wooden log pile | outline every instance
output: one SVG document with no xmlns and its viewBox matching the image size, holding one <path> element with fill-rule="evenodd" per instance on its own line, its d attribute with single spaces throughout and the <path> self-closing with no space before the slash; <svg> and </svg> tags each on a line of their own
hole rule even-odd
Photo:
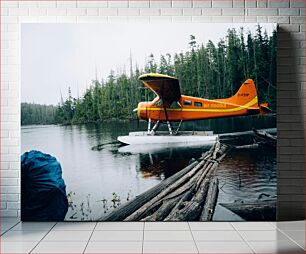
<svg viewBox="0 0 306 254">
<path fill-rule="evenodd" d="M 267 146 L 275 148 L 277 143 L 277 137 L 267 132 L 266 131 L 253 129 L 254 137 L 254 143 L 252 144 L 243 145 L 239 146 L 235 146 L 236 149 L 248 149 L 259 148 L 262 146 Z"/>
<path fill-rule="evenodd" d="M 276 219 L 275 217 L 276 213 L 276 200 L 269 200 L 271 201 L 267 201 L 248 203 L 221 203 L 220 205 L 235 213 L 245 220 L 257 221 L 264 220 L 268 220 L 272 221 Z"/>
<path fill-rule="evenodd" d="M 195 220 L 205 221 L 212 220 L 213 215 L 218 195 L 218 180 L 213 173 L 223 158 L 224 158 L 231 148 L 230 146 L 216 142 L 214 146 L 202 156 L 199 160 L 194 162 L 174 175 L 122 206 L 105 217 L 100 220 L 105 221 L 197 221 Z"/>
<path fill-rule="evenodd" d="M 269 146 L 276 147 L 277 137 L 268 133 L 268 132 L 258 130 L 254 129 L 253 130 L 253 131 L 255 135 L 255 140 L 259 143 L 265 144 Z"/>
</svg>

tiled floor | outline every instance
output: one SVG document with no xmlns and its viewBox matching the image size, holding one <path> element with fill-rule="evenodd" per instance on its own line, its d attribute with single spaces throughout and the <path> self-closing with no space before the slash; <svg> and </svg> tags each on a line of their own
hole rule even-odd
<svg viewBox="0 0 306 254">
<path fill-rule="evenodd" d="M 1 218 L 1 253 L 152 253 L 246 253 L 288 253 L 305 253 L 305 221 L 283 222 L 191 222 L 146 223 L 140 222 L 130 223 L 82 222 L 38 223 L 23 223 L 11 218 Z"/>
</svg>

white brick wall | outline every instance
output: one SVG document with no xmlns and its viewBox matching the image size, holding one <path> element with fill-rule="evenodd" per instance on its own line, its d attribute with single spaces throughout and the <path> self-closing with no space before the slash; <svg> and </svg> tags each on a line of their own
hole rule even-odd
<svg viewBox="0 0 306 254">
<path fill-rule="evenodd" d="M 20 196 L 20 166 L 19 162 L 20 132 L 20 103 L 20 23 L 26 22 L 55 23 L 110 22 L 116 21 L 167 22 L 278 22 L 280 27 L 279 40 L 278 73 L 278 111 L 279 115 L 278 122 L 279 135 L 278 142 L 279 147 L 278 154 L 279 180 L 278 190 L 279 204 L 278 215 L 280 219 L 304 217 L 304 199 L 300 197 L 304 194 L 304 180 L 295 186 L 290 186 L 289 182 L 295 179 L 304 179 L 304 142 L 303 97 L 305 86 L 305 24 L 305 0 L 160 0 L 138 0 L 64 1 L 15 1 L 1 0 L 1 7 L 1 135 L 1 166 L 0 170 L 1 190 L 1 216 L 19 216 Z"/>
</svg>

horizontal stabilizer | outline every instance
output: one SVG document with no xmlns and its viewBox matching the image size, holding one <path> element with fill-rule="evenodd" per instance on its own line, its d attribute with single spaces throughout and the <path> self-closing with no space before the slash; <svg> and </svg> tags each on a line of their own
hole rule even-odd
<svg viewBox="0 0 306 254">
<path fill-rule="evenodd" d="M 256 108 L 251 108 L 247 109 L 248 113 L 251 114 L 258 114 L 260 111 L 260 109 Z"/>
<path fill-rule="evenodd" d="M 261 104 L 259 105 L 260 109 L 260 113 L 265 114 L 271 113 L 272 111 L 268 106 L 268 104 L 266 103 Z"/>
</svg>

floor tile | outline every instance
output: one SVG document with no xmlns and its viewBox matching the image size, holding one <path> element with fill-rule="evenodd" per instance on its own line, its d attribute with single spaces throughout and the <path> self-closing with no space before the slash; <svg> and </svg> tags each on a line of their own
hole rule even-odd
<svg viewBox="0 0 306 254">
<path fill-rule="evenodd" d="M 42 241 L 44 242 L 40 242 L 36 248 L 30 253 L 83 253 L 87 243 L 86 241 L 84 242 L 46 242 Z"/>
<path fill-rule="evenodd" d="M 1 225 L 0 232 L 1 235 L 5 233 L 10 230 L 13 226 L 7 226 L 9 227 L 4 226 L 3 228 Z"/>
<path fill-rule="evenodd" d="M 17 231 L 48 231 L 57 223 L 53 222 L 21 222 L 19 223 L 10 230 Z"/>
<path fill-rule="evenodd" d="M 296 240 L 295 242 L 302 248 L 305 250 L 306 250 L 305 241 L 306 240 Z"/>
<path fill-rule="evenodd" d="M 84 241 L 88 241 L 92 232 L 93 231 L 50 231 L 43 240 L 44 241 L 52 241 L 56 242 L 69 241 L 73 242 Z"/>
<path fill-rule="evenodd" d="M 89 242 L 89 243 L 86 249 L 85 253 L 142 253 L 142 242 L 140 241 L 138 242 Z"/>
<path fill-rule="evenodd" d="M 273 222 L 269 222 L 274 228 L 275 229 L 278 227 L 276 226 L 278 222 L 274 221 Z"/>
<path fill-rule="evenodd" d="M 83 230 L 88 231 L 93 230 L 96 224 L 96 222 L 58 222 L 54 227 L 52 230 L 57 231 L 74 231 L 72 230 L 81 231 Z"/>
<path fill-rule="evenodd" d="M 90 240 L 91 241 L 142 241 L 143 239 L 143 231 L 94 231 Z"/>
<path fill-rule="evenodd" d="M 267 222 L 231 222 L 231 223 L 236 230 L 250 230 L 248 231 L 257 230 L 262 230 L 260 231 L 267 230 L 275 230 L 275 228 L 271 223 Z"/>
<path fill-rule="evenodd" d="M 287 230 L 289 231 L 285 230 L 287 231 L 281 231 L 286 235 L 287 235 L 293 240 L 305 240 L 305 231 L 297 230 L 289 230 L 291 231 Z"/>
<path fill-rule="evenodd" d="M 162 230 L 164 231 L 145 231 L 144 234 L 144 241 L 193 241 L 192 235 L 190 231 L 177 231 L 171 230 L 173 231 L 168 231 Z"/>
<path fill-rule="evenodd" d="M 275 222 L 276 227 L 282 230 L 305 230 L 305 221 L 286 221 L 282 222 Z"/>
<path fill-rule="evenodd" d="M 144 227 L 144 222 L 98 222 L 97 226 L 96 226 L 95 230 L 107 230 L 109 231 L 114 230 L 116 231 L 127 230 L 131 231 L 134 230 L 142 231 Z"/>
<path fill-rule="evenodd" d="M 202 241 L 204 242 L 196 242 L 196 244 L 200 253 L 253 253 L 252 249 L 243 241 L 231 242 L 214 242 L 216 241 L 210 242 L 206 242 Z"/>
<path fill-rule="evenodd" d="M 228 231 L 235 230 L 229 222 L 189 222 L 189 223 L 191 230 L 211 230 Z"/>
<path fill-rule="evenodd" d="M 289 240 L 289 238 L 279 231 L 278 230 L 268 231 L 262 231 L 256 230 L 258 231 L 239 231 L 239 234 L 247 241 L 276 241 Z"/>
<path fill-rule="evenodd" d="M 256 253 L 284 253 L 289 254 L 300 253 L 304 253 L 304 250 L 297 245 L 295 244 L 291 241 L 265 241 L 261 242 L 259 241 L 255 242 L 249 241 L 251 242 L 248 242 L 252 248 L 255 252 Z"/>
<path fill-rule="evenodd" d="M 9 230 L 16 225 L 18 225 L 20 222 L 21 221 L 17 218 L 9 218 L 11 219 L 1 218 L 0 216 L 0 232 L 1 230 L 0 234 L 2 234 Z"/>
<path fill-rule="evenodd" d="M 0 253 L 28 253 L 36 246 L 37 242 L 2 242 L 1 240 L 1 248 Z"/>
<path fill-rule="evenodd" d="M 291 230 L 289 231 L 282 231 L 284 234 L 290 237 L 290 239 L 294 241 L 298 244 L 303 248 L 305 249 L 305 232 L 304 230 L 300 231 L 302 230 Z"/>
<path fill-rule="evenodd" d="M 168 230 L 166 231 L 173 230 L 185 230 L 189 231 L 190 229 L 188 223 L 189 222 L 145 222 L 145 225 L 144 230 Z"/>
<path fill-rule="evenodd" d="M 39 241 L 48 233 L 45 231 L 14 231 L 10 230 L 10 231 L 1 236 L 1 242 L 7 241 L 8 242 L 30 242 Z"/>
<path fill-rule="evenodd" d="M 143 253 L 151 253 L 149 254 L 156 253 L 177 253 L 175 254 L 183 253 L 187 254 L 186 253 L 190 254 L 194 253 L 198 253 L 197 250 L 195 243 L 192 241 L 179 242 L 175 241 L 177 242 L 144 242 L 143 249 Z"/>
<path fill-rule="evenodd" d="M 235 231 L 192 231 L 193 236 L 195 241 L 242 241 L 242 239 L 239 234 Z"/>
</svg>

